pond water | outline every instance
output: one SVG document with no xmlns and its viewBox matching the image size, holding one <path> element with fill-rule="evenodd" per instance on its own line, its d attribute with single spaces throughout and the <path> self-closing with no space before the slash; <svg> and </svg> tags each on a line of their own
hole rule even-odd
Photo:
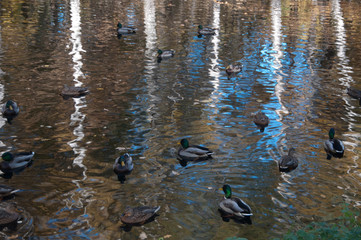
<svg viewBox="0 0 361 240">
<path fill-rule="evenodd" d="M 235 236 L 256 239 L 279 237 L 290 230 L 296 230 L 314 221 L 325 221 L 337 218 L 345 203 L 357 208 L 361 205 L 361 174 L 358 163 L 360 154 L 361 106 L 346 94 L 347 87 L 361 88 L 361 19 L 359 2 L 342 0 L 256 0 L 252 1 L 236 0 L 219 1 L 205 0 L 81 0 L 30 0 L 1 0 L 0 5 L 0 103 L 13 99 L 20 107 L 20 113 L 10 124 L 1 118 L 1 151 L 32 151 L 36 152 L 32 166 L 8 179 L 1 178 L 0 182 L 23 190 L 12 199 L 26 212 L 28 231 L 18 231 L 19 237 L 32 235 L 36 239 L 160 239 L 224 239 Z M 232 186 L 234 196 L 240 197 L 251 206 L 254 213 L 251 225 L 223 221 L 217 209 L 223 193 L 220 189 L 224 183 Z M 151 222 L 125 232 L 119 219 L 126 206 L 161 205 L 158 216 Z M 191 162 L 184 168 L 173 155 L 181 138 L 188 138 L 191 144 L 201 144 L 215 151 L 214 158 L 208 161 Z M 345 158 L 327 160 L 322 145 L 331 127 L 336 128 L 336 136 L 345 142 Z M 134 169 L 122 185 L 112 171 L 114 159 L 127 152 L 133 157 Z M 278 171 L 277 160 L 293 146 L 296 150 L 300 165 L 293 171 L 285 174 Z M 63 99 L 59 94 L 65 84 L 71 86 L 87 86 L 91 93 L 81 98 Z M 270 118 L 270 125 L 261 133 L 253 123 L 252 115 L 258 111 L 264 111 Z M 116 26 L 118 22 L 138 28 L 136 34 L 117 37 Z M 243 65 L 242 73 L 228 79 L 225 71 L 227 65 L 237 62 Z M 176 50 L 175 57 L 157 62 L 157 48 Z M 200 24 L 218 29 L 215 36 L 197 36 L 197 28 Z"/>
</svg>

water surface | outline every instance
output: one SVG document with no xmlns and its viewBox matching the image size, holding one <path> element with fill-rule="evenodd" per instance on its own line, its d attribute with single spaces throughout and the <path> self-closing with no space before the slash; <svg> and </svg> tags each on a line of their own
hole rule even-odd
<svg viewBox="0 0 361 240">
<path fill-rule="evenodd" d="M 95 1 L 91 0 L 47 1 L 3 0 L 0 4 L 0 100 L 14 99 L 20 107 L 20 114 L 10 124 L 0 118 L 1 134 L 0 144 L 2 152 L 31 150 L 36 152 L 33 165 L 10 179 L 0 179 L 0 183 L 23 189 L 13 200 L 31 215 L 33 226 L 23 236 L 30 234 L 39 239 L 132 239 L 147 236 L 150 240 L 166 236 L 172 239 L 223 239 L 234 236 L 252 239 L 264 239 L 281 236 L 289 230 L 295 230 L 313 221 L 336 219 L 345 203 L 360 207 L 361 174 L 358 165 L 360 149 L 361 107 L 345 93 L 348 86 L 360 88 L 360 2 L 338 0 L 326 1 L 308 0 L 298 1 L 264 0 L 248 1 L 175 0 Z M 222 221 L 217 209 L 223 194 L 220 189 L 224 183 L 231 184 L 235 196 L 243 198 L 254 211 L 251 225 Z M 161 205 L 161 210 L 155 220 L 141 227 L 133 227 L 129 232 L 122 230 L 119 216 L 127 205 Z M 181 138 L 188 138 L 191 143 L 204 145 L 215 151 L 214 159 L 181 166 L 173 154 Z M 336 128 L 336 136 L 343 140 L 346 148 L 345 158 L 328 160 L 322 146 L 330 127 Z M 125 152 L 130 153 L 134 161 L 134 170 L 123 185 L 111 171 L 114 159 Z M 291 173 L 279 173 L 276 161 L 291 147 L 296 148 L 300 166 Z M 64 100 L 59 94 L 64 85 L 89 87 L 91 93 L 85 97 Z M 252 122 L 252 113 L 262 110 L 272 121 L 262 134 Z M 138 28 L 137 34 L 116 37 L 117 21 Z M 243 72 L 236 77 L 228 78 L 225 72 L 226 66 L 235 62 L 243 63 Z M 156 52 L 158 48 L 176 50 L 176 57 L 157 62 Z M 214 36 L 197 36 L 198 24 L 219 29 Z"/>
</svg>

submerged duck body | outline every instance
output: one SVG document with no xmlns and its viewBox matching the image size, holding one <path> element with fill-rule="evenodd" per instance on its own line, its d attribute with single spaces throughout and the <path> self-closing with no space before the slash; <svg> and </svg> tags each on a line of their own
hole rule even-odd
<svg viewBox="0 0 361 240">
<path fill-rule="evenodd" d="M 122 215 L 121 217 L 121 221 L 126 224 L 143 224 L 149 220 L 159 211 L 160 207 L 160 206 L 153 207 L 147 206 L 142 206 L 140 207 L 133 207 L 135 208 L 130 207 L 126 207 L 125 211 Z"/>
<path fill-rule="evenodd" d="M 327 159 L 329 160 L 333 157 L 331 156 L 338 158 L 342 158 L 344 154 L 344 145 L 342 141 L 338 139 L 334 138 L 335 132 L 334 128 L 331 128 L 329 131 L 329 139 L 324 142 L 324 148 L 327 154 Z"/>
<path fill-rule="evenodd" d="M 282 156 L 279 162 L 279 170 L 282 172 L 288 172 L 297 168 L 298 166 L 298 160 L 295 156 L 295 150 L 294 148 L 290 148 L 288 154 L 289 155 L 286 155 Z"/>
<path fill-rule="evenodd" d="M 5 152 L 2 156 L 3 161 L 0 164 L 0 169 L 4 172 L 9 172 L 25 168 L 32 163 L 31 162 L 31 161 L 35 153 L 33 152 L 22 152 L 14 154 L 13 154 L 9 152 Z"/>
<path fill-rule="evenodd" d="M 361 104 L 361 90 L 356 89 L 349 87 L 351 88 L 347 88 L 347 94 L 353 98 L 358 99 L 359 101 L 360 106 Z"/>
<path fill-rule="evenodd" d="M 223 188 L 224 193 L 225 193 L 224 197 L 225 198 L 220 201 L 219 205 L 219 209 L 226 215 L 225 217 L 243 218 L 253 216 L 252 211 L 249 205 L 244 202 L 244 201 L 237 197 L 232 197 L 232 191 L 230 186 L 228 185 L 224 185 Z"/>
<path fill-rule="evenodd" d="M 87 95 L 89 93 L 88 88 L 84 87 L 80 87 L 70 86 L 64 85 L 64 87 L 60 95 L 64 97 L 63 98 L 75 97 L 79 97 Z"/>
<path fill-rule="evenodd" d="M 0 185 L 0 200 L 4 198 L 8 197 L 14 194 L 19 191 L 21 190 L 17 189 L 16 189 L 12 187 L 5 185 Z"/>
<path fill-rule="evenodd" d="M 242 64 L 238 63 L 234 63 L 236 64 L 232 64 L 228 66 L 227 65 L 226 72 L 229 77 L 233 75 L 235 75 L 241 72 L 242 70 Z"/>
<path fill-rule="evenodd" d="M 206 160 L 212 158 L 213 152 L 208 149 L 208 148 L 196 145 L 191 145 L 190 147 L 188 140 L 186 139 L 182 139 L 180 143 L 181 145 L 177 153 L 177 158 L 180 160 L 187 161 Z"/>
<path fill-rule="evenodd" d="M 267 115 L 265 113 L 261 112 L 257 112 L 254 116 L 253 118 L 253 122 L 259 127 L 261 132 L 263 132 L 266 126 L 267 127 L 269 124 L 269 119 Z"/>
<path fill-rule="evenodd" d="M 14 223 L 16 228 L 17 221 L 20 217 L 20 214 L 17 212 L 15 203 L 10 202 L 1 202 L 0 205 L 0 229 L 2 229 L 7 226 Z"/>
<path fill-rule="evenodd" d="M 11 117 L 16 116 L 19 112 L 19 108 L 16 102 L 12 101 L 13 100 L 8 100 L 2 107 L 2 112 L 3 116 L 7 117 Z"/>
<path fill-rule="evenodd" d="M 171 49 L 172 50 L 164 50 L 158 49 L 157 53 L 158 52 L 157 58 L 160 59 L 170 58 L 174 56 L 175 52 L 175 51 Z"/>
<path fill-rule="evenodd" d="M 132 27 L 127 26 L 127 27 L 122 26 L 121 22 L 120 24 L 119 22 L 117 25 L 117 31 L 118 35 L 127 34 L 131 34 L 136 33 L 137 29 Z"/>
<path fill-rule="evenodd" d="M 215 29 L 204 27 L 201 25 L 199 25 L 198 28 L 198 34 L 201 35 L 215 35 L 216 33 L 215 31 L 217 30 Z"/>
</svg>

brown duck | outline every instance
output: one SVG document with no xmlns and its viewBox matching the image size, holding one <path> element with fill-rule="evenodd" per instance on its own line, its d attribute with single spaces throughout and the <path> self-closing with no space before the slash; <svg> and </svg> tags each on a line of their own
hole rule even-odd
<svg viewBox="0 0 361 240">
<path fill-rule="evenodd" d="M 131 208 L 133 207 L 126 207 L 125 211 L 122 215 L 121 217 L 121 221 L 125 224 L 143 224 L 153 217 L 160 208 L 160 206 L 153 207 L 145 206 L 140 207 Z"/>
<path fill-rule="evenodd" d="M 61 93 L 59 94 L 64 98 L 66 99 L 70 97 L 79 97 L 87 95 L 89 92 L 87 88 L 85 87 L 80 87 L 70 86 L 64 85 L 64 87 Z"/>
<path fill-rule="evenodd" d="M 0 229 L 1 229 L 10 225 L 16 225 L 12 227 L 16 227 L 17 220 L 20 218 L 20 214 L 17 211 L 16 206 L 14 203 L 6 202 L 1 202 L 0 205 Z"/>
<path fill-rule="evenodd" d="M 264 132 L 265 127 L 267 127 L 269 123 L 269 119 L 268 117 L 265 113 L 261 112 L 257 112 L 257 114 L 255 114 L 253 118 L 253 122 L 259 127 L 260 131 L 260 132 Z"/>
<path fill-rule="evenodd" d="M 361 105 L 361 90 L 355 89 L 350 87 L 350 88 L 347 89 L 347 94 L 353 98 L 358 99 L 359 101 L 359 105 Z"/>
</svg>

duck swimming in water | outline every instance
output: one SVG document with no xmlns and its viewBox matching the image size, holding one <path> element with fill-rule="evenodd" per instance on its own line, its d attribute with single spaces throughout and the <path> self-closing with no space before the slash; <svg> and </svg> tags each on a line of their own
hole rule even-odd
<svg viewBox="0 0 361 240">
<path fill-rule="evenodd" d="M 215 29 L 204 27 L 201 25 L 199 25 L 198 28 L 198 34 L 201 35 L 214 35 L 216 34 L 215 30 L 217 29 Z"/>
<path fill-rule="evenodd" d="M 186 139 L 182 139 L 180 143 L 181 145 L 177 153 L 177 158 L 180 160 L 187 161 L 206 160 L 212 158 L 213 152 L 210 150 L 208 148 L 196 145 L 191 145 L 190 147 L 188 140 Z"/>
<path fill-rule="evenodd" d="M 5 160 L 0 163 L 0 170 L 4 172 L 5 173 L 23 169 L 30 165 L 33 157 L 35 153 L 33 152 L 22 152 L 14 154 L 10 152 L 6 152 L 2 154 L 2 159 Z"/>
<path fill-rule="evenodd" d="M 134 165 L 133 165 L 131 156 L 127 153 L 117 158 L 113 166 L 113 170 L 116 175 L 117 173 L 118 179 L 121 183 L 124 183 L 125 179 L 125 175 L 126 175 L 130 174 L 133 169 Z"/>
<path fill-rule="evenodd" d="M 121 217 L 121 221 L 126 224 L 137 225 L 137 224 L 141 225 L 145 223 L 149 220 L 159 211 L 160 207 L 160 206 L 153 207 L 147 206 L 140 206 L 142 207 L 137 207 L 131 208 L 133 207 L 127 207 Z"/>
<path fill-rule="evenodd" d="M 331 156 L 338 158 L 342 158 L 344 154 L 344 145 L 342 141 L 338 139 L 334 138 L 335 134 L 335 132 L 334 128 L 331 128 L 329 131 L 329 139 L 324 142 L 324 148 L 327 154 L 327 159 L 329 160 L 333 157 Z"/>
<path fill-rule="evenodd" d="M 132 27 L 126 26 L 128 27 L 124 27 L 120 22 L 118 22 L 117 27 L 117 31 L 118 35 L 127 34 L 137 33 L 136 32 L 137 29 Z"/>
<path fill-rule="evenodd" d="M 255 114 L 253 118 L 253 122 L 259 127 L 260 131 L 260 132 L 264 132 L 265 126 L 266 128 L 269 124 L 269 119 L 267 115 L 265 113 L 261 112 L 257 112 L 257 114 Z"/>
<path fill-rule="evenodd" d="M 297 168 L 298 164 L 298 160 L 295 155 L 295 150 L 293 147 L 289 149 L 288 155 L 283 155 L 280 160 L 279 163 L 279 170 L 282 172 L 288 172 Z"/>
<path fill-rule="evenodd" d="M 227 184 L 223 186 L 224 195 L 224 199 L 219 203 L 219 207 L 222 212 L 224 213 L 223 217 L 228 217 L 243 218 L 253 216 L 252 211 L 249 205 L 244 202 L 244 201 L 237 197 L 232 197 L 232 191 L 231 186 Z"/>
<path fill-rule="evenodd" d="M 232 76 L 236 75 L 242 71 L 242 64 L 240 63 L 234 63 L 236 64 L 232 64 L 228 66 L 227 65 L 226 72 L 228 76 L 229 79 Z"/>
<path fill-rule="evenodd" d="M 347 89 L 347 94 L 353 98 L 357 99 L 359 100 L 359 104 L 361 107 L 361 90 L 355 89 L 350 87 L 348 88 Z"/>
<path fill-rule="evenodd" d="M 11 100 L 8 100 L 2 107 L 2 112 L 3 116 L 7 117 L 12 116 L 16 116 L 19 112 L 19 108 L 17 104 L 15 104 L 17 103 Z"/>
</svg>

